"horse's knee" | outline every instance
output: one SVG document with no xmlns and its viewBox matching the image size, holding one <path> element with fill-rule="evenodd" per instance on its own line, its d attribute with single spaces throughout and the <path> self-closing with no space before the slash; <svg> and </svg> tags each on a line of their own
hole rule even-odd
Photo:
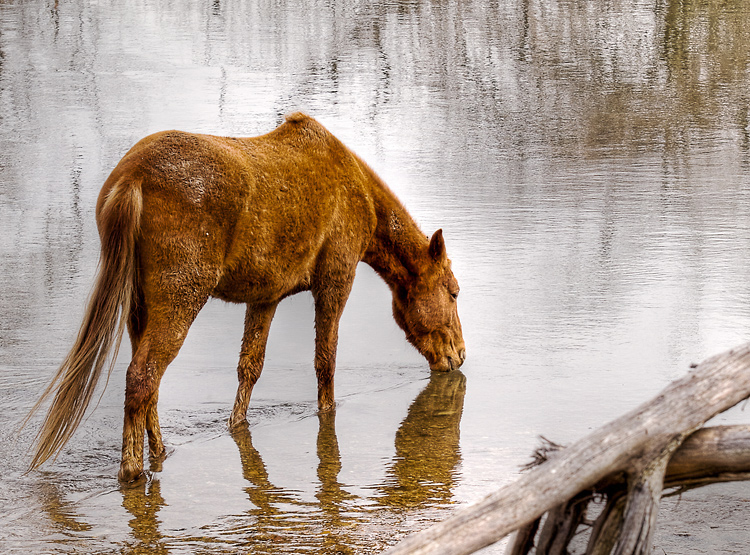
<svg viewBox="0 0 750 555">
<path fill-rule="evenodd" d="M 238 385 L 240 389 L 252 389 L 262 373 L 262 363 L 258 364 L 256 360 L 249 360 L 247 361 L 241 360 L 237 370 L 238 376 Z"/>
<path fill-rule="evenodd" d="M 318 407 L 319 411 L 324 412 L 331 411 L 335 409 L 335 402 L 333 393 L 332 389 L 326 391 L 320 392 L 319 390 L 318 403 Z"/>
<path fill-rule="evenodd" d="M 140 360 L 134 359 L 128 368 L 126 376 L 125 406 L 126 414 L 135 413 L 145 415 L 147 410 L 158 391 L 158 378 L 150 365 L 143 364 Z"/>
</svg>

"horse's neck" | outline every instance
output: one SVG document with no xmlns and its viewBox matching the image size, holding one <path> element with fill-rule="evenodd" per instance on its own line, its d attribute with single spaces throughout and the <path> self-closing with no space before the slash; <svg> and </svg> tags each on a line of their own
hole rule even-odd
<svg viewBox="0 0 750 555">
<path fill-rule="evenodd" d="M 428 241 L 401 203 L 384 183 L 375 177 L 373 188 L 373 196 L 377 217 L 376 229 L 363 261 L 370 265 L 391 287 L 407 285 L 419 271 L 422 260 L 426 254 Z"/>
</svg>

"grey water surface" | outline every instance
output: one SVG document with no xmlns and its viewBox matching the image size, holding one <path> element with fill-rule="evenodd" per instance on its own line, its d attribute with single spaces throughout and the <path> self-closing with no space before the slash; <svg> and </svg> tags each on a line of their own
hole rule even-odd
<svg viewBox="0 0 750 555">
<path fill-rule="evenodd" d="M 750 3 L 661 0 L 355 1 L 3 0 L 0 8 L 0 553 L 376 553 L 517 478 L 541 436 L 567 444 L 656 395 L 666 384 L 688 372 L 689 365 L 742 343 L 750 336 Z M 225 429 L 235 392 L 244 307 L 213 301 L 202 311 L 162 382 L 159 408 L 169 457 L 137 487 L 123 488 L 117 483 L 125 370 L 129 353 L 125 346 L 97 404 L 56 462 L 25 474 L 40 414 L 20 431 L 21 423 L 73 343 L 96 268 L 99 246 L 93 210 L 100 187 L 121 156 L 141 137 L 165 128 L 244 137 L 266 132 L 296 109 L 312 114 L 375 168 L 429 234 L 441 226 L 462 292 L 458 303 L 469 357 L 461 372 L 433 375 L 391 319 L 389 289 L 363 264 L 341 324 L 334 416 L 316 414 L 312 298 L 304 293 L 283 302 L 273 323 L 265 367 L 248 410 L 249 430 L 232 435 Z M 750 551 L 750 486 L 740 484 L 703 489 L 663 503 L 654 553 L 733 553 Z M 722 423 L 748 422 L 739 406 L 715 420 Z"/>
</svg>

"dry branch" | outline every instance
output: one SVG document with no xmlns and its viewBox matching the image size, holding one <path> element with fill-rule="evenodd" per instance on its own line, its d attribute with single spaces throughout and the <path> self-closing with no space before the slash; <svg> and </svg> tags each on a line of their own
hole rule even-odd
<svg viewBox="0 0 750 555">
<path fill-rule="evenodd" d="M 458 511 L 453 517 L 409 537 L 386 552 L 390 555 L 462 555 L 472 553 L 519 529 L 525 534 L 524 542 L 528 550 L 530 534 L 533 539 L 535 522 L 550 511 L 564 512 L 564 508 L 574 497 L 609 486 L 614 488 L 625 479 L 628 493 L 609 507 L 595 527 L 587 553 L 647 553 L 663 487 L 673 487 L 747 477 L 749 471 L 747 429 L 709 429 L 686 441 L 684 450 L 679 449 L 685 440 L 711 418 L 750 396 L 750 344 L 705 360 L 686 376 L 672 383 L 655 398 L 566 448 L 551 454 L 547 461 L 525 473 L 514 483 L 502 488 L 476 504 Z M 683 451 L 675 459 L 674 467 L 669 462 L 676 451 Z M 513 544 L 510 553 L 526 553 Z"/>
<path fill-rule="evenodd" d="M 665 479 L 665 488 L 679 487 L 681 491 L 713 483 L 746 479 L 750 479 L 750 425 L 734 425 L 703 428 L 688 437 L 670 460 Z"/>
</svg>

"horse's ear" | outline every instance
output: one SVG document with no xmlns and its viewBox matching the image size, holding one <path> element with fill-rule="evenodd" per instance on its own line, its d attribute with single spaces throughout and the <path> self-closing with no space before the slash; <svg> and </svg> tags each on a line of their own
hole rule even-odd
<svg viewBox="0 0 750 555">
<path fill-rule="evenodd" d="M 445 245 L 442 232 L 442 229 L 438 229 L 433 235 L 429 244 L 429 253 L 433 260 L 437 262 L 443 262 L 447 257 Z"/>
</svg>

